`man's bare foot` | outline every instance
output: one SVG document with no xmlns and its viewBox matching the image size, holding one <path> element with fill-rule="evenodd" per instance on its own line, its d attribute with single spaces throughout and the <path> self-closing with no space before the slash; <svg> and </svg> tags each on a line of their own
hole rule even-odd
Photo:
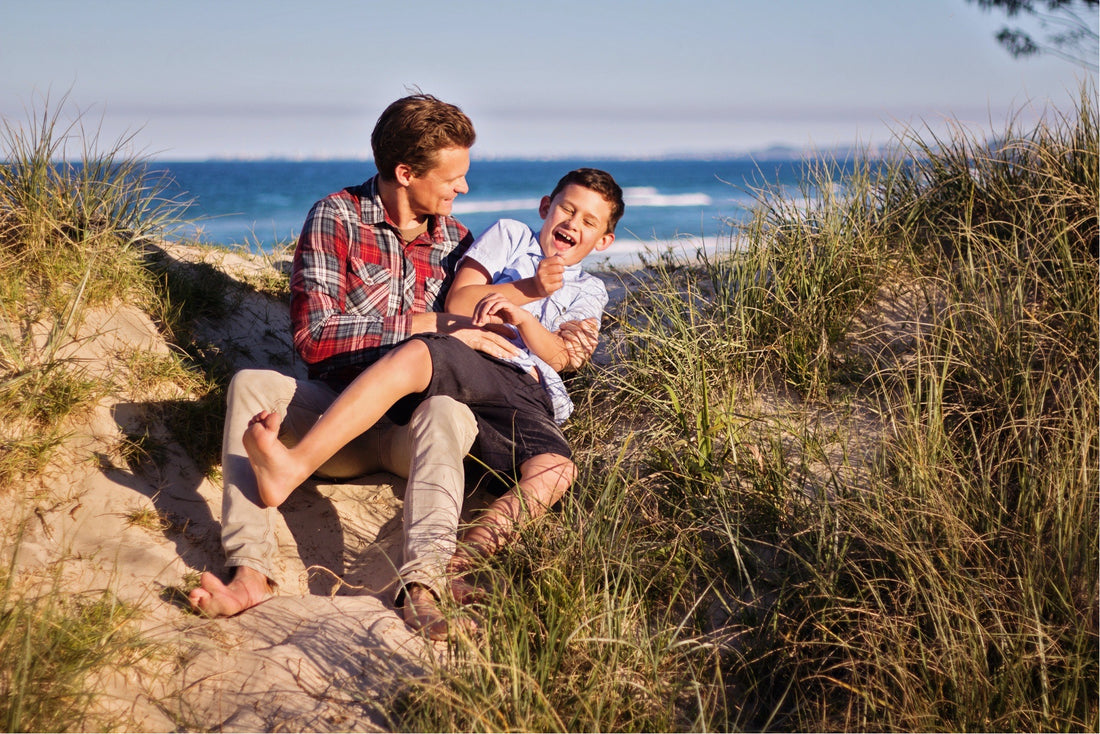
<svg viewBox="0 0 1100 734">
<path fill-rule="evenodd" d="M 484 589 L 471 583 L 462 575 L 456 575 L 451 578 L 449 582 L 452 597 L 457 604 L 462 605 L 474 604 L 483 602 L 488 597 L 488 592 Z"/>
<path fill-rule="evenodd" d="M 274 507 L 280 505 L 299 484 L 310 475 L 294 461 L 286 447 L 278 440 L 278 431 L 281 421 L 278 414 L 264 410 L 251 419 L 250 423 L 243 436 L 243 443 L 257 480 L 261 501 L 267 506 Z"/>
<path fill-rule="evenodd" d="M 472 620 L 462 617 L 448 616 L 440 609 L 438 600 L 429 588 L 420 584 L 409 584 L 404 599 L 404 620 L 409 627 L 434 641 L 446 640 L 450 634 L 458 632 L 473 634 L 478 629 Z"/>
<path fill-rule="evenodd" d="M 404 600 L 404 620 L 411 629 L 419 632 L 432 640 L 438 641 L 446 639 L 448 634 L 447 620 L 439 608 L 437 600 L 431 590 L 424 586 L 417 584 L 410 584 L 407 588 Z"/>
<path fill-rule="evenodd" d="M 250 568 L 241 566 L 237 568 L 229 584 L 225 584 L 212 573 L 204 572 L 201 576 L 200 586 L 190 592 L 189 599 L 194 610 L 206 617 L 226 617 L 235 615 L 262 602 L 271 595 L 272 591 L 267 576 Z"/>
</svg>

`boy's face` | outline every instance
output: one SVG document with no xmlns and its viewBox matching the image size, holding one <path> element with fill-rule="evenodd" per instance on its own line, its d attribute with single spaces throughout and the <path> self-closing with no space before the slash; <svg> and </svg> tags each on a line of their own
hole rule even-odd
<svg viewBox="0 0 1100 734">
<path fill-rule="evenodd" d="M 399 164 L 397 168 L 398 179 L 407 181 L 406 189 L 410 206 L 416 216 L 436 215 L 446 216 L 451 214 L 454 200 L 458 195 L 467 193 L 469 189 L 465 178 L 470 166 L 469 150 L 461 147 L 443 148 L 437 152 L 436 164 L 422 175 L 416 175 L 404 164 Z"/>
<path fill-rule="evenodd" d="M 594 250 L 602 251 L 608 248 L 614 240 L 615 234 L 607 231 L 612 206 L 598 193 L 579 184 L 567 184 L 552 201 L 549 197 L 543 197 L 540 206 L 540 216 L 545 220 L 538 236 L 543 253 L 548 257 L 560 254 L 567 266 L 577 264 Z"/>
</svg>

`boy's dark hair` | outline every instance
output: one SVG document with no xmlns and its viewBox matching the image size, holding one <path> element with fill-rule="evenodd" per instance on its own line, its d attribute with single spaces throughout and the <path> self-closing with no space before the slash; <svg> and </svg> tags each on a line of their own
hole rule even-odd
<svg viewBox="0 0 1100 734">
<path fill-rule="evenodd" d="M 609 173 L 598 169 L 590 168 L 580 168 L 569 172 L 560 179 L 550 196 L 551 201 L 569 184 L 574 184 L 582 186 L 598 193 L 607 201 L 611 208 L 607 229 L 608 232 L 613 232 L 625 209 L 622 190 Z"/>
<path fill-rule="evenodd" d="M 473 146 L 476 137 L 472 122 L 458 107 L 426 94 L 415 94 L 397 100 L 389 105 L 379 118 L 372 133 L 371 142 L 375 163 L 381 177 L 388 181 L 395 180 L 395 168 L 402 163 L 408 165 L 416 175 L 422 176 L 436 164 L 438 151 L 449 147 L 468 148 Z"/>
</svg>

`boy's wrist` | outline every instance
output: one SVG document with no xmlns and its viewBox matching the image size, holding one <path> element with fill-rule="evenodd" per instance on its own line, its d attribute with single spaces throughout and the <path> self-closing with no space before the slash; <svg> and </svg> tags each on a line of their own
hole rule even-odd
<svg viewBox="0 0 1100 734">
<path fill-rule="evenodd" d="M 534 301 L 546 297 L 540 294 L 540 285 L 537 276 L 530 276 L 512 282 L 524 297 Z"/>
<path fill-rule="evenodd" d="M 517 328 L 521 328 L 529 326 L 533 324 L 540 324 L 535 316 L 522 307 L 516 306 L 513 310 L 513 323 Z"/>
</svg>

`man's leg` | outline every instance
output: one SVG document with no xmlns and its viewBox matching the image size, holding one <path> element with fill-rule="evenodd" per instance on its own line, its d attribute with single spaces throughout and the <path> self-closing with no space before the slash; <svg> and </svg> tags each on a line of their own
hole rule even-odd
<svg viewBox="0 0 1100 734">
<path fill-rule="evenodd" d="M 405 552 L 410 582 L 423 584 L 436 595 L 445 589 L 445 565 L 453 553 L 464 491 L 463 461 L 478 432 L 471 410 L 449 397 L 431 397 L 417 408 L 408 426 L 383 425 L 352 440 L 321 466 L 317 474 L 340 479 L 382 470 L 409 477 L 406 493 L 405 521 L 413 532 L 406 534 Z M 281 442 L 293 447 L 338 396 L 324 383 L 299 381 L 269 370 L 245 370 L 235 376 L 229 387 L 223 446 L 223 539 L 228 565 L 235 568 L 234 578 L 226 585 L 211 573 L 203 574 L 202 585 L 190 595 L 196 609 L 211 616 L 230 616 L 267 598 L 274 586 L 275 510 L 261 506 L 254 476 L 241 440 L 252 416 L 261 411 L 273 409 L 283 416 Z"/>
<path fill-rule="evenodd" d="M 243 370 L 235 375 L 228 388 L 222 452 L 223 491 L 222 514 L 222 540 L 227 566 L 234 568 L 234 575 L 228 586 L 210 572 L 202 574 L 201 585 L 190 593 L 191 604 L 199 611 L 210 616 L 230 616 L 258 603 L 271 593 L 274 577 L 274 559 L 277 549 L 274 513 L 260 503 L 255 479 L 242 442 L 250 418 L 261 410 L 272 409 L 283 412 L 300 391 L 296 379 L 271 370 Z"/>
<path fill-rule="evenodd" d="M 255 477 L 243 444 L 243 436 L 252 416 L 263 410 L 272 410 L 283 417 L 280 440 L 291 445 L 312 426 L 339 394 L 322 382 L 300 381 L 271 370 L 242 370 L 231 381 L 227 395 L 227 408 L 222 452 L 223 492 L 222 515 L 222 540 L 227 566 L 234 569 L 231 581 L 226 585 L 213 573 L 202 574 L 200 586 L 189 594 L 193 608 L 209 616 L 230 616 L 257 604 L 271 594 L 276 584 L 274 562 L 277 551 L 275 510 L 264 507 L 260 500 Z M 382 432 L 371 432 L 352 441 L 321 467 L 321 473 L 334 478 L 352 477 L 389 467 L 381 464 L 381 445 L 388 435 Z M 400 474 L 407 472 L 407 460 L 399 459 Z"/>
<path fill-rule="evenodd" d="M 439 610 L 438 601 L 450 593 L 447 566 L 455 551 L 457 533 L 463 501 L 465 481 L 463 462 L 477 435 L 477 425 L 470 408 L 449 397 L 437 396 L 425 400 L 414 412 L 408 426 L 409 473 L 404 502 L 404 527 L 405 535 L 403 564 L 399 570 L 398 600 L 403 598 L 405 621 L 414 629 L 421 630 L 433 639 L 443 639 L 448 633 L 447 621 Z"/>
<path fill-rule="evenodd" d="M 541 516 L 562 498 L 576 478 L 576 467 L 570 459 L 556 454 L 539 454 L 521 464 L 521 476 L 518 485 L 497 499 L 465 532 L 448 569 L 450 573 L 463 573 L 475 559 L 493 554 L 513 538 L 520 523 Z"/>
</svg>

